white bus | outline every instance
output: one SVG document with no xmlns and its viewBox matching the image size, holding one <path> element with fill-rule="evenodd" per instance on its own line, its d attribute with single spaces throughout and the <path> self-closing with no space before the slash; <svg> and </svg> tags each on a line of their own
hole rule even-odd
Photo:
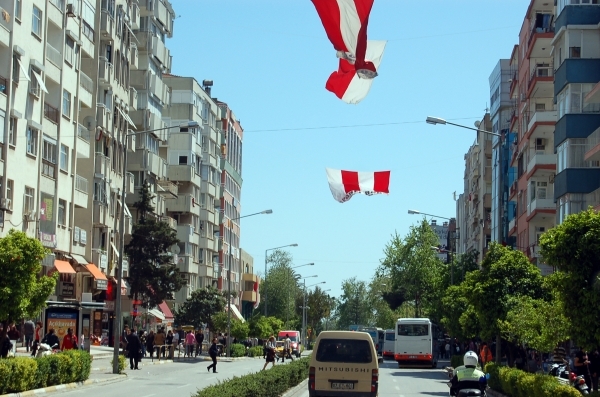
<svg viewBox="0 0 600 397">
<path fill-rule="evenodd" d="M 412 365 L 425 366 L 433 368 L 437 367 L 436 350 L 438 347 L 438 340 L 439 334 L 438 327 L 426 318 L 402 318 L 397 321 L 396 328 L 396 335 L 394 360 L 398 362 L 399 367 L 406 365 Z"/>
<path fill-rule="evenodd" d="M 385 338 L 383 350 L 383 356 L 385 359 L 389 359 L 393 360 L 394 358 L 395 349 L 396 331 L 395 329 L 385 329 Z"/>
</svg>

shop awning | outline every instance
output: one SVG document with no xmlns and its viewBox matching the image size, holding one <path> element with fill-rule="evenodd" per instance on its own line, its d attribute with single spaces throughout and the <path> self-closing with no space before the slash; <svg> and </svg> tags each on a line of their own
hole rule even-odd
<svg viewBox="0 0 600 397">
<path fill-rule="evenodd" d="M 167 320 L 166 319 L 165 315 L 159 310 L 157 309 L 150 309 L 147 313 L 163 321 Z"/>
<path fill-rule="evenodd" d="M 88 264 L 83 266 L 93 275 L 96 280 L 107 280 L 107 278 L 100 270 L 95 264 Z"/>
<path fill-rule="evenodd" d="M 73 268 L 70 263 L 65 261 L 59 260 L 55 260 L 54 263 L 54 267 L 59 273 L 64 274 L 76 274 L 76 272 Z"/>
<path fill-rule="evenodd" d="M 77 264 L 83 265 L 87 265 L 89 263 L 83 256 L 75 254 L 71 254 L 72 258 L 77 262 Z"/>
<path fill-rule="evenodd" d="M 231 311 L 232 314 L 239 320 L 243 323 L 245 320 L 242 315 L 239 311 L 235 305 L 230 304 L 229 307 Z"/>
<path fill-rule="evenodd" d="M 161 310 L 164 315 L 166 319 L 173 319 L 174 317 L 171 311 L 166 302 L 163 301 L 162 303 L 158 305 L 160 310 Z"/>
</svg>

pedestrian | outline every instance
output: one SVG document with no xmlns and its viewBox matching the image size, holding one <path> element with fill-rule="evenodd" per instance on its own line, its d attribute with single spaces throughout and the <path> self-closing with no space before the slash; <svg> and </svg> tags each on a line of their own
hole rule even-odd
<svg viewBox="0 0 600 397">
<path fill-rule="evenodd" d="M 583 350 L 579 350 L 576 354 L 574 361 L 574 365 L 577 376 L 584 376 L 586 384 L 590 389 L 592 385 L 591 382 L 591 378 L 589 368 L 590 361 L 588 360 L 588 356 L 587 351 Z"/>
<path fill-rule="evenodd" d="M 142 352 L 142 357 L 146 357 L 146 352 L 147 340 L 146 331 L 142 330 L 140 330 L 138 335 L 140 340 Z"/>
<path fill-rule="evenodd" d="M 447 341 L 445 347 L 445 357 L 446 359 L 450 359 L 450 349 L 451 347 L 449 341 Z"/>
<path fill-rule="evenodd" d="M 186 348 L 186 354 L 188 357 L 192 357 L 194 349 L 194 347 L 196 343 L 196 339 L 194 334 L 192 330 L 190 330 L 187 334 L 185 338 Z"/>
<path fill-rule="evenodd" d="M 33 321 L 31 320 L 26 320 L 24 324 L 24 330 L 26 349 L 27 353 L 30 350 L 35 332 L 35 325 Z"/>
<path fill-rule="evenodd" d="M 165 345 L 166 345 L 169 352 L 168 353 L 168 358 L 172 358 L 174 354 L 174 350 L 173 346 L 174 340 L 174 336 L 173 331 L 169 330 L 165 339 Z M 165 355 L 165 351 L 163 351 L 163 358 Z"/>
<path fill-rule="evenodd" d="M 180 337 L 180 335 L 178 331 L 174 331 L 176 332 L 172 333 L 172 345 L 176 348 L 178 348 L 181 340 L 181 343 L 183 343 L 183 341 Z"/>
<path fill-rule="evenodd" d="M 4 338 L 0 340 L 0 358 L 7 358 L 9 353 L 12 349 L 13 346 L 11 340 L 10 340 L 8 335 L 6 334 Z"/>
<path fill-rule="evenodd" d="M 160 328 L 154 336 L 154 347 L 157 352 L 157 358 L 164 357 L 164 351 L 165 347 L 164 347 L 166 339 L 166 336 L 163 328 Z"/>
<path fill-rule="evenodd" d="M 591 376 L 592 391 L 598 391 L 598 383 L 600 372 L 600 353 L 597 347 L 591 354 L 590 359 L 590 363 L 589 367 Z"/>
<path fill-rule="evenodd" d="M 64 351 L 66 350 L 77 349 L 78 347 L 76 334 L 75 336 L 72 328 L 68 328 L 67 331 L 67 336 L 66 334 L 63 339 L 62 350 Z"/>
<path fill-rule="evenodd" d="M 266 360 L 262 370 L 265 370 L 269 363 L 272 363 L 272 366 L 276 365 L 275 364 L 275 340 L 274 336 L 270 336 L 266 345 L 266 349 L 267 351 L 266 356 Z"/>
<path fill-rule="evenodd" d="M 196 356 L 201 355 L 202 353 L 202 346 L 204 338 L 204 335 L 201 329 L 198 329 L 195 335 L 197 346 L 196 352 Z"/>
<path fill-rule="evenodd" d="M 146 348 L 149 353 L 150 353 L 150 357 L 153 358 L 154 351 L 154 347 L 155 335 L 153 329 L 152 331 L 151 329 L 146 338 Z"/>
<path fill-rule="evenodd" d="M 35 328 L 34 335 L 34 340 L 32 346 L 32 351 L 31 356 L 35 357 L 40 341 L 42 337 L 42 322 L 38 321 Z"/>
<path fill-rule="evenodd" d="M 493 357 L 491 352 L 486 342 L 483 342 L 481 345 L 480 355 L 482 368 L 485 368 L 485 365 L 489 362 L 493 361 Z"/>
<path fill-rule="evenodd" d="M 129 332 L 129 326 L 127 325 L 125 325 L 121 336 L 121 346 L 123 350 L 124 354 L 126 352 L 127 348 L 127 336 Z"/>
<path fill-rule="evenodd" d="M 16 344 L 17 340 L 19 340 L 21 335 L 19 331 L 17 329 L 14 323 L 9 326 L 9 328 L 7 334 L 10 340 L 14 342 L 12 342 L 14 345 L 16 351 Z"/>
<path fill-rule="evenodd" d="M 51 349 L 59 349 L 60 347 L 60 342 L 58 337 L 56 336 L 54 328 L 50 328 L 47 333 L 43 338 L 40 343 L 44 343 L 50 346 Z"/>
<path fill-rule="evenodd" d="M 207 371 L 210 372 L 211 367 L 213 369 L 213 373 L 217 373 L 216 369 L 217 363 L 218 348 L 217 345 L 218 340 L 215 336 L 212 341 L 212 344 L 209 349 L 208 353 L 212 361 L 212 364 L 207 367 Z"/>
<path fill-rule="evenodd" d="M 282 363 L 285 362 L 285 358 L 291 359 L 293 362 L 293 358 L 291 355 L 291 339 L 289 338 L 289 334 L 286 334 L 286 337 L 284 341 L 284 350 L 282 359 Z"/>
<path fill-rule="evenodd" d="M 139 370 L 138 363 L 139 365 L 140 358 L 142 351 L 142 345 L 138 336 L 136 332 L 132 332 L 128 328 L 127 333 L 127 351 L 130 362 L 130 370 Z"/>
</svg>

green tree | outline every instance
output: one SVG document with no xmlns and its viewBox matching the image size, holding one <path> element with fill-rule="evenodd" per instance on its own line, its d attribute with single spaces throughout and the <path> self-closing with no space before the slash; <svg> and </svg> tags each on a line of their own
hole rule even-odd
<svg viewBox="0 0 600 397">
<path fill-rule="evenodd" d="M 248 322 L 243 322 L 240 320 L 232 318 L 230 326 L 231 334 L 232 337 L 237 338 L 238 342 L 247 339 L 249 335 L 250 329 Z"/>
<path fill-rule="evenodd" d="M 385 257 L 377 270 L 377 275 L 391 280 L 391 290 L 383 297 L 387 299 L 394 298 L 389 305 L 394 309 L 400 306 L 405 300 L 414 302 L 414 317 L 421 317 L 424 313 L 431 312 L 441 299 L 442 275 L 447 267 L 438 258 L 432 247 L 437 246 L 438 238 L 425 218 L 420 224 L 411 226 L 408 234 L 402 239 L 397 233 L 393 235 L 391 240 L 386 246 L 384 250 Z"/>
<path fill-rule="evenodd" d="M 249 321 L 249 335 L 253 337 L 260 338 L 266 338 L 272 334 L 273 332 L 271 325 L 271 323 L 268 318 L 261 315 L 254 315 Z"/>
<path fill-rule="evenodd" d="M 568 216 L 562 223 L 543 234 L 540 239 L 541 254 L 545 262 L 563 273 L 561 282 L 557 284 L 557 288 L 564 313 L 571 323 L 571 335 L 578 345 L 588 349 L 600 345 L 600 309 L 600 282 L 599 277 L 600 269 L 600 215 L 590 207 L 588 210 Z"/>
<path fill-rule="evenodd" d="M 472 316 L 474 309 L 466 297 L 464 285 L 455 285 L 447 288 L 442 299 L 443 314 L 441 323 L 450 335 L 461 340 L 466 340 L 479 334 L 480 327 L 476 316 Z"/>
<path fill-rule="evenodd" d="M 342 294 L 339 300 L 337 311 L 338 312 L 337 325 L 341 330 L 348 330 L 350 325 L 355 324 L 369 326 L 373 325 L 373 317 L 368 294 L 368 287 L 366 283 L 353 277 L 342 282 Z"/>
<path fill-rule="evenodd" d="M 223 312 L 219 312 L 217 313 L 212 315 L 211 318 L 211 322 L 213 325 L 213 327 L 209 329 L 213 332 L 218 333 L 216 332 L 226 333 L 227 331 L 228 317 L 227 313 Z"/>
<path fill-rule="evenodd" d="M 140 200 L 133 205 L 137 210 L 137 222 L 134 226 L 130 242 L 125 246 L 125 251 L 129 258 L 129 275 L 127 279 L 130 285 L 130 297 L 136 300 L 142 300 L 144 305 L 150 307 L 155 306 L 169 299 L 173 299 L 173 293 L 182 288 L 183 282 L 177 266 L 171 263 L 171 255 L 167 252 L 171 247 L 179 242 L 174 231 L 166 222 L 158 221 L 151 203 L 153 196 L 149 189 L 148 184 L 144 183 L 140 191 Z"/>
<path fill-rule="evenodd" d="M 527 257 L 520 251 L 514 250 L 496 243 L 491 243 L 489 250 L 482 263 L 482 271 L 474 271 L 467 274 L 465 283 L 463 283 L 467 299 L 474 309 L 481 327 L 481 337 L 485 339 L 496 338 L 497 346 L 496 358 L 500 356 L 500 338 L 501 332 L 500 323 L 507 319 L 507 315 L 511 307 L 512 298 L 530 297 L 536 299 L 544 298 L 545 294 L 542 277 L 539 269 L 529 261 Z"/>
<path fill-rule="evenodd" d="M 384 329 L 390 329 L 395 328 L 396 321 L 399 317 L 397 307 L 394 311 L 383 297 L 388 284 L 390 284 L 390 280 L 375 275 L 369 284 L 369 289 L 368 296 L 370 300 L 370 305 L 372 310 L 373 324 Z"/>
<path fill-rule="evenodd" d="M 213 315 L 224 311 L 226 303 L 225 299 L 219 291 L 212 287 L 197 290 L 192 292 L 190 297 L 186 300 L 174 314 L 175 323 L 179 325 L 192 325 L 198 329 L 203 324 L 208 324 L 209 329 L 213 329 L 212 319 Z"/>
<path fill-rule="evenodd" d="M 260 291 L 262 298 L 266 295 L 268 316 L 274 316 L 285 321 L 288 318 L 294 313 L 293 304 L 299 290 L 297 279 L 295 273 L 292 269 L 293 258 L 288 251 L 280 250 L 275 250 L 268 256 L 267 261 L 270 264 L 266 275 L 260 287 Z M 256 311 L 260 314 L 264 313 L 264 308 L 265 300 L 263 298 Z"/>
<path fill-rule="evenodd" d="M 313 329 L 317 328 L 323 319 L 329 316 L 331 309 L 331 302 L 328 295 L 317 285 L 315 288 L 307 293 L 307 306 L 309 307 L 307 310 L 307 321 L 309 326 Z"/>
<path fill-rule="evenodd" d="M 50 277 L 44 275 L 40 276 L 42 269 L 41 261 L 48 252 L 37 239 L 29 237 L 23 232 L 11 229 L 6 237 L 0 239 L 0 281 L 0 320 L 4 326 L 0 334 L 0 340 L 3 340 L 8 328 L 8 324 L 26 317 L 33 318 L 45 307 L 45 303 L 49 295 L 54 291 L 58 277 L 58 272 Z"/>
</svg>

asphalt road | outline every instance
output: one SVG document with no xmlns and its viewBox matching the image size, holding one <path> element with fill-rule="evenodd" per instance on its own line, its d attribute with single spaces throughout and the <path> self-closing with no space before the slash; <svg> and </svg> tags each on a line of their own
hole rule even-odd
<svg viewBox="0 0 600 397">
<path fill-rule="evenodd" d="M 211 362 L 207 361 L 176 361 L 172 363 L 157 365 L 142 365 L 141 370 L 132 370 L 126 369 L 127 379 L 111 383 L 101 383 L 97 385 L 87 386 L 72 390 L 54 393 L 53 395 L 96 397 L 118 396 L 129 396 L 142 397 L 163 396 L 167 393 L 176 392 L 176 396 L 190 396 L 198 390 L 227 379 L 261 370 L 264 363 L 264 359 L 252 358 L 229 362 L 219 361 L 217 367 L 217 373 L 208 372 L 206 368 Z M 92 367 L 109 367 L 109 360 L 94 360 Z M 110 370 L 103 370 L 102 373 L 110 373 Z"/>
<path fill-rule="evenodd" d="M 438 369 L 406 368 L 398 368 L 397 362 L 385 360 L 383 364 L 380 364 L 379 390 L 378 397 L 435 397 L 444 397 L 449 396 L 449 389 L 447 385 L 448 379 L 447 372 L 440 369 L 449 365 L 449 361 L 443 361 L 438 363 Z M 296 394 L 292 397 L 309 397 L 308 390 L 306 390 L 301 393 Z"/>
</svg>

